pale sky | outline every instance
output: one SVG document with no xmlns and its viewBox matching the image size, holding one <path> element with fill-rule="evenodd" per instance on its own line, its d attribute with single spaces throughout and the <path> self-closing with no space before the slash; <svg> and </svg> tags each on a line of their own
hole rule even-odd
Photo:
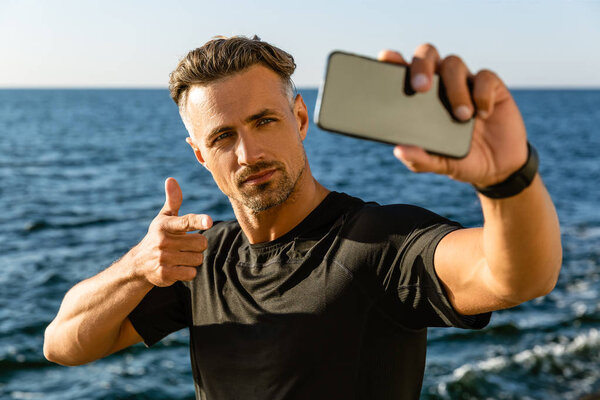
<svg viewBox="0 0 600 400">
<path fill-rule="evenodd" d="M 495 70 L 510 87 L 600 87 L 600 1 L 533 1 L 521 0 L 503 1 L 451 0 L 447 1 L 351 0 L 246 1 L 238 0 L 144 0 L 0 0 L 0 87 L 166 87 L 169 74 L 180 58 L 215 35 L 257 35 L 291 53 L 299 64 L 294 79 L 298 87 L 317 87 L 321 79 L 327 54 L 335 48 L 375 57 L 381 48 L 393 48 L 409 58 L 419 43 L 428 42 L 435 44 L 442 55 L 459 54 L 473 71 L 485 68 Z"/>
</svg>

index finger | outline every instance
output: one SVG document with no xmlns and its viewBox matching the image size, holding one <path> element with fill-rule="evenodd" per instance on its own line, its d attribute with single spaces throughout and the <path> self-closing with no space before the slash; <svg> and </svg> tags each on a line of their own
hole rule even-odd
<svg viewBox="0 0 600 400">
<path fill-rule="evenodd" d="M 439 51 L 432 45 L 428 43 L 419 46 L 416 50 L 414 54 L 410 70 L 411 76 L 411 84 L 414 90 L 418 92 L 427 92 L 431 87 L 432 79 L 440 61 Z"/>
<path fill-rule="evenodd" d="M 188 214 L 179 217 L 175 216 L 165 218 L 161 225 L 161 228 L 166 231 L 173 233 L 183 233 L 192 231 L 209 229 L 212 225 L 212 220 L 210 216 L 203 214 Z"/>
</svg>

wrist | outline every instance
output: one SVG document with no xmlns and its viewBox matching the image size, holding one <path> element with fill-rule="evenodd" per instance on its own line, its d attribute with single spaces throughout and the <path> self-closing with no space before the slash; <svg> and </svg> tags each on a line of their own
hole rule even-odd
<svg viewBox="0 0 600 400">
<path fill-rule="evenodd" d="M 154 285 L 147 279 L 144 266 L 146 265 L 140 257 L 140 253 L 139 244 L 134 247 L 113 265 L 120 270 L 120 272 L 126 281 L 143 290 L 149 291 Z"/>
<path fill-rule="evenodd" d="M 504 180 L 496 184 L 485 187 L 480 187 L 473 185 L 479 193 L 486 197 L 496 199 L 501 199 L 514 196 L 520 193 L 530 185 L 534 179 L 537 173 L 539 163 L 539 159 L 536 149 L 527 141 L 528 154 L 526 162 L 523 166 Z"/>
</svg>

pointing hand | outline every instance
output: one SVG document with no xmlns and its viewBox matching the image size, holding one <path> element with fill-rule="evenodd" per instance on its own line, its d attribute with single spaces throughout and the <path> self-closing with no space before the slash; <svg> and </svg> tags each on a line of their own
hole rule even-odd
<svg viewBox="0 0 600 400">
<path fill-rule="evenodd" d="M 165 189 L 166 199 L 162 209 L 149 226 L 148 232 L 142 241 L 133 249 L 136 273 L 142 276 L 150 283 L 156 286 L 169 286 L 180 280 L 192 280 L 197 274 L 196 268 L 203 262 L 203 253 L 207 246 L 207 240 L 202 234 L 188 234 L 192 231 L 209 229 L 212 225 L 212 220 L 208 215 L 200 214 L 190 214 L 178 216 L 182 201 L 182 191 L 177 181 L 173 178 L 168 178 L 165 182 Z"/>
</svg>

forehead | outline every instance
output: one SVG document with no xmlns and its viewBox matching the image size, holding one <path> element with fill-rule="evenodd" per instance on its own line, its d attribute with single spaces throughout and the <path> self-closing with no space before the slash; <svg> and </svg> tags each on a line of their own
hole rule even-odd
<svg viewBox="0 0 600 400">
<path fill-rule="evenodd" d="M 186 118 L 195 135 L 208 132 L 220 125 L 227 125 L 239 123 L 249 116 L 266 108 L 277 110 L 284 112 L 289 106 L 289 100 L 284 93 L 284 84 L 280 76 L 273 71 L 261 65 L 255 65 L 242 72 L 207 85 L 193 85 L 188 92 L 185 110 Z"/>
</svg>

